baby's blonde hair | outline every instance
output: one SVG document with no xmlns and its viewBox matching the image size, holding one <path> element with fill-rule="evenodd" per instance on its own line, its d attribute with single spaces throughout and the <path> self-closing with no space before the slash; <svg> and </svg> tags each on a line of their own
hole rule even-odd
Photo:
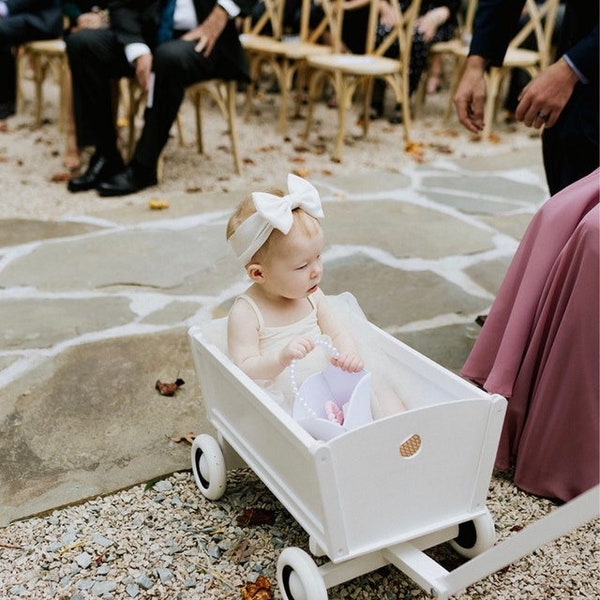
<svg viewBox="0 0 600 600">
<path fill-rule="evenodd" d="M 256 208 L 252 199 L 252 195 L 248 194 L 238 205 L 228 221 L 226 229 L 226 239 L 228 240 L 243 222 L 256 212 Z M 301 208 L 297 208 L 292 211 L 294 222 L 294 226 L 300 226 L 300 231 L 308 236 L 314 235 L 320 231 L 321 227 L 318 220 L 307 213 Z M 259 249 L 251 258 L 248 263 L 265 261 L 269 258 L 272 248 L 286 236 L 278 230 L 274 229 L 263 245 Z M 282 197 L 286 194 L 279 189 L 270 189 L 266 192 L 278 197 Z"/>
</svg>

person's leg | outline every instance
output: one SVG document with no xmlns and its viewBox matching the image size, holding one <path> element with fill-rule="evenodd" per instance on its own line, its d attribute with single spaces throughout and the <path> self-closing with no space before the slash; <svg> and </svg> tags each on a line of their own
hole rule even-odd
<svg viewBox="0 0 600 600">
<path fill-rule="evenodd" d="M 35 31 L 28 24 L 25 18 L 21 14 L 16 16 L 0 19 L 0 122 L 4 122 L 9 117 L 15 113 L 16 88 L 16 66 L 15 47 L 24 42 L 34 38 Z"/>
<path fill-rule="evenodd" d="M 154 54 L 153 67 L 155 78 L 152 106 L 146 108 L 144 115 L 144 126 L 134 152 L 133 162 L 155 172 L 158 160 L 168 140 L 171 127 L 176 118 L 187 87 L 192 84 L 213 77 L 216 70 L 217 59 L 216 52 L 207 58 L 194 50 L 195 42 L 173 40 L 158 47 Z"/>
<path fill-rule="evenodd" d="M 126 60 L 122 45 L 118 43 L 113 32 L 107 29 L 90 29 L 73 33 L 65 39 L 71 72 L 73 99 L 73 106 L 78 147 L 92 146 L 96 149 L 84 174 L 69 181 L 68 186 L 69 191 L 74 192 L 89 190 L 97 187 L 101 182 L 123 168 L 123 161 L 118 149 L 113 107 L 111 81 L 124 76 L 132 76 L 133 70 Z"/>
<path fill-rule="evenodd" d="M 591 85 L 578 85 L 575 89 L 573 95 L 563 110 L 557 122 L 553 127 L 544 129 L 542 136 L 543 159 L 546 176 L 551 196 L 559 191 L 590 173 L 599 166 L 599 145 L 598 88 Z"/>
<path fill-rule="evenodd" d="M 103 196 L 116 196 L 130 194 L 157 183 L 157 166 L 159 158 L 168 140 L 171 127 L 175 120 L 185 93 L 185 88 L 194 83 L 212 78 L 224 74 L 218 71 L 219 63 L 218 51 L 214 51 L 209 57 L 195 51 L 195 42 L 173 40 L 162 44 L 156 49 L 153 59 L 154 84 L 151 100 L 151 106 L 147 106 L 144 115 L 144 125 L 129 166 L 98 186 L 98 193 Z"/>
</svg>

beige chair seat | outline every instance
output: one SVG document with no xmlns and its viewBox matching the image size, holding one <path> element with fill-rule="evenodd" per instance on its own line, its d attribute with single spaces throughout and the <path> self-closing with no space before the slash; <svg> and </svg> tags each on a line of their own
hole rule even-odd
<svg viewBox="0 0 600 600">
<path fill-rule="evenodd" d="M 400 66 L 398 61 L 390 58 L 370 55 L 334 54 L 330 54 L 323 60 L 318 56 L 311 57 L 310 62 L 311 67 L 323 70 L 330 70 L 362 76 L 383 76 L 399 72 Z"/>
</svg>

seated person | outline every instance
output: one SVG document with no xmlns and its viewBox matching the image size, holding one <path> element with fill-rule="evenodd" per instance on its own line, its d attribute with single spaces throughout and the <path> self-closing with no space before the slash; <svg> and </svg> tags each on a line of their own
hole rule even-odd
<svg viewBox="0 0 600 600">
<path fill-rule="evenodd" d="M 216 4 L 210 0 L 175 0 L 164 5 L 160 0 L 116 0 L 110 4 L 110 29 L 86 29 L 72 33 L 66 40 L 73 85 L 73 100 L 77 135 L 79 147 L 92 146 L 95 151 L 84 174 L 68 181 L 68 191 L 77 192 L 94 189 L 102 196 L 118 196 L 130 194 L 157 184 L 157 165 L 184 96 L 185 88 L 195 83 L 215 78 L 249 81 L 247 59 L 241 45 L 234 20 L 243 8 L 250 9 L 252 0 L 219 0 Z M 143 128 L 129 165 L 125 166 L 117 146 L 117 135 L 112 105 L 111 80 L 134 76 L 142 89 L 148 93 Z"/>
<path fill-rule="evenodd" d="M 16 50 L 19 45 L 29 41 L 58 38 L 62 35 L 62 13 L 60 0 L 0 0 L 0 130 L 6 130 L 7 126 L 6 119 L 15 114 L 16 86 Z"/>
</svg>

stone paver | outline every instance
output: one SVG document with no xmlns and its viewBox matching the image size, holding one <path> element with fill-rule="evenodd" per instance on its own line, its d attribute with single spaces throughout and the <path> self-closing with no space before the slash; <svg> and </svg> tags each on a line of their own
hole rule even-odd
<svg viewBox="0 0 600 600">
<path fill-rule="evenodd" d="M 185 330 L 196 321 L 225 314 L 234 296 L 246 287 L 245 280 L 224 241 L 224 223 L 232 207 L 247 190 L 229 190 L 222 193 L 184 194 L 170 199 L 170 211 L 158 213 L 125 208 L 102 212 L 102 219 L 53 223 L 0 220 L 0 451 L 0 524 L 189 467 L 188 447 L 169 441 L 169 436 L 208 430 Z M 476 335 L 472 319 L 488 308 L 528 220 L 547 195 L 540 158 L 517 152 L 491 158 L 440 160 L 395 174 L 368 171 L 343 177 L 313 178 L 324 198 L 326 239 L 324 291 L 331 293 L 352 290 L 370 320 L 448 368 L 458 371 Z M 158 378 L 169 382 L 179 377 L 186 381 L 172 398 L 160 396 L 153 386 Z"/>
</svg>

